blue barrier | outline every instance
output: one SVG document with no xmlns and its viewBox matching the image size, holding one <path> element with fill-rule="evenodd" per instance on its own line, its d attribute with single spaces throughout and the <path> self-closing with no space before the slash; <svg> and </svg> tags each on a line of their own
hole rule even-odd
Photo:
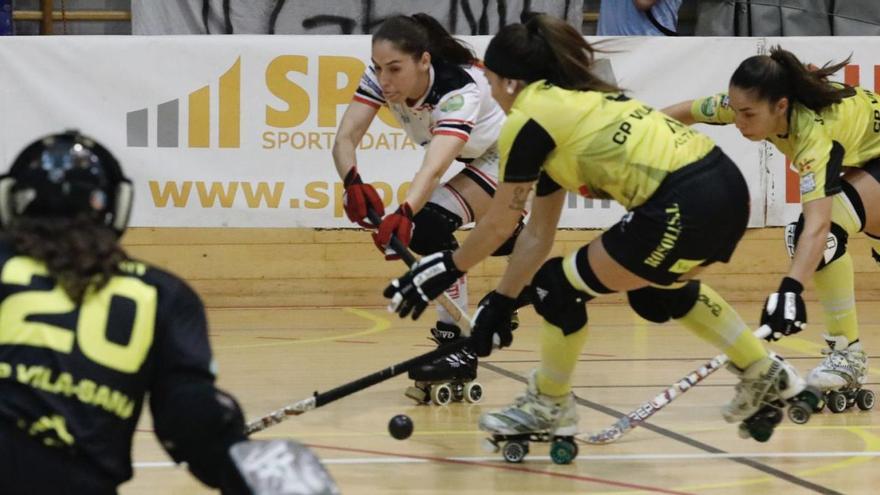
<svg viewBox="0 0 880 495">
<path fill-rule="evenodd" d="M 12 18 L 12 0 L 0 0 L 0 35 L 12 35 L 14 28 Z"/>
</svg>

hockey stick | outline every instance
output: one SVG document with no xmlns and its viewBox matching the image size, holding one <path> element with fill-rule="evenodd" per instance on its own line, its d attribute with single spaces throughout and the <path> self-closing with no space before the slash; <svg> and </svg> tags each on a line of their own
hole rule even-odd
<svg viewBox="0 0 880 495">
<path fill-rule="evenodd" d="M 307 411 L 320 407 L 384 381 L 408 371 L 416 367 L 433 361 L 458 351 L 470 343 L 471 339 L 465 338 L 448 344 L 426 353 L 388 367 L 322 393 L 315 392 L 313 396 L 288 405 L 247 424 L 245 431 L 248 435 L 265 429 L 273 425 L 280 423 L 289 417 L 299 415 Z"/>
<path fill-rule="evenodd" d="M 437 299 L 456 321 L 463 332 L 467 331 L 467 338 L 447 344 L 427 353 L 415 357 L 322 393 L 315 392 L 313 396 L 283 407 L 247 424 L 245 432 L 250 435 L 282 422 L 291 416 L 299 415 L 307 411 L 327 404 L 409 371 L 414 368 L 459 351 L 470 343 L 470 316 L 462 309 L 444 293 L 444 298 Z M 416 257 L 392 234 L 391 246 L 409 266 L 416 262 Z M 368 211 L 370 221 L 377 225 L 381 221 L 375 212 L 370 209 Z"/>
<path fill-rule="evenodd" d="M 461 330 L 463 336 L 469 336 L 471 332 L 471 322 L 467 312 L 460 307 L 445 291 L 441 297 L 434 300 L 446 310 Z M 409 268 L 418 261 L 413 254 L 406 248 L 394 234 L 391 234 L 390 244 L 393 250 L 398 254 Z M 381 219 L 373 209 L 368 207 L 368 218 L 373 224 L 377 226 L 381 223 Z"/>
<path fill-rule="evenodd" d="M 641 405 L 621 418 L 611 426 L 597 433 L 591 434 L 578 435 L 577 439 L 585 443 L 597 445 L 613 443 L 648 419 L 688 390 L 725 365 L 730 360 L 724 353 L 714 357 L 710 361 L 666 389 L 651 400 Z M 768 326 L 763 325 L 753 333 L 756 337 L 763 338 L 769 335 L 771 331 Z"/>
</svg>

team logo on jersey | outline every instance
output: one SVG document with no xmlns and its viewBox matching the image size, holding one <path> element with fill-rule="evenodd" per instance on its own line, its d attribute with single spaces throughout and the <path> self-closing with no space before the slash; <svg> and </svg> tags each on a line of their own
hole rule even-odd
<svg viewBox="0 0 880 495">
<path fill-rule="evenodd" d="M 462 108 L 464 104 L 464 99 L 462 95 L 456 95 L 443 102 L 440 106 L 441 111 L 446 113 L 456 111 Z"/>
<path fill-rule="evenodd" d="M 814 172 L 810 172 L 802 176 L 800 182 L 800 192 L 802 196 L 813 191 L 816 189 L 816 184 Z"/>
<path fill-rule="evenodd" d="M 701 113 L 706 116 L 710 117 L 715 115 L 715 98 L 706 98 L 702 103 L 700 109 Z"/>
</svg>

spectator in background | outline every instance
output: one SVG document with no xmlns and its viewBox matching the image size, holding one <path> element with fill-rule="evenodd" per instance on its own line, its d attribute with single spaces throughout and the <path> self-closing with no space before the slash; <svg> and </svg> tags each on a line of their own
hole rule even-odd
<svg viewBox="0 0 880 495">
<path fill-rule="evenodd" d="M 597 32 L 601 36 L 676 36 L 678 13 L 682 0 L 601 0 Z"/>
</svg>

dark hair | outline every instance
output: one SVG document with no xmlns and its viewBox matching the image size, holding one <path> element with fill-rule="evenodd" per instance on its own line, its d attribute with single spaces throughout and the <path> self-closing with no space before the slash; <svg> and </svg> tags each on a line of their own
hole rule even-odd
<svg viewBox="0 0 880 495">
<path fill-rule="evenodd" d="M 830 62 L 815 70 L 810 70 L 793 53 L 776 46 L 770 49 L 770 55 L 757 55 L 745 59 L 731 76 L 730 85 L 754 92 L 759 99 L 773 103 L 786 96 L 793 102 L 798 102 L 817 112 L 829 106 L 840 102 L 843 98 L 852 94 L 852 88 L 847 86 L 841 87 L 828 84 L 828 77 L 850 63 L 851 56 L 841 62 L 834 64 Z"/>
<path fill-rule="evenodd" d="M 485 66 L 502 77 L 513 79 L 520 79 L 529 82 L 545 79 L 551 84 L 570 90 L 593 90 L 605 92 L 617 92 L 622 91 L 617 86 L 598 77 L 591 70 L 597 50 L 589 44 L 577 30 L 563 20 L 546 14 L 534 14 L 529 16 L 527 23 L 509 25 L 501 29 L 492 39 L 486 52 Z"/>
<path fill-rule="evenodd" d="M 391 17 L 382 23 L 372 37 L 372 43 L 383 40 L 393 43 L 400 52 L 406 53 L 417 59 L 425 52 L 429 52 L 433 60 L 442 61 L 450 64 L 461 65 L 468 65 L 475 62 L 476 58 L 470 48 L 452 36 L 436 19 L 425 13 L 419 13 L 411 16 L 399 15 Z"/>
<path fill-rule="evenodd" d="M 19 217 L 13 221 L 7 232 L 17 253 L 42 261 L 47 265 L 49 271 L 73 301 L 80 302 L 88 288 L 101 289 L 118 270 L 118 264 L 129 258 L 118 243 L 118 236 L 111 228 L 100 225 L 83 213 L 73 218 L 57 217 Z"/>
</svg>

